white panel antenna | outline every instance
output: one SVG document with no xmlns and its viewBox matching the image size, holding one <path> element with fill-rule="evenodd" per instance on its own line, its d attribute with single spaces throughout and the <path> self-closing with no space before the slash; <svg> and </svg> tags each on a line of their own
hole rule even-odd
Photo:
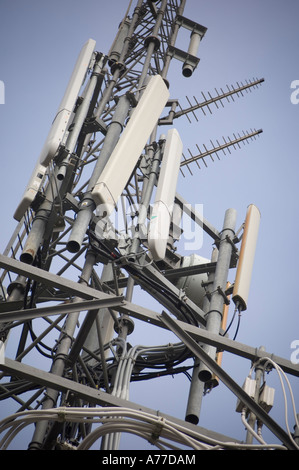
<svg viewBox="0 0 299 470">
<path fill-rule="evenodd" d="M 183 277 L 174 278 L 173 281 L 177 288 L 181 290 L 197 305 L 202 308 L 203 303 L 206 291 L 202 283 L 207 283 L 208 279 L 208 275 L 204 271 L 204 273 L 190 275 Z M 185 256 L 182 258 L 180 267 L 183 268 L 202 265 L 212 262 L 208 259 L 194 253 L 189 256 Z"/>
<path fill-rule="evenodd" d="M 27 186 L 26 190 L 15 212 L 14 217 L 19 222 L 34 199 L 40 187 L 43 178 L 39 176 L 44 175 L 48 165 L 55 155 L 59 147 L 62 142 L 80 90 L 84 81 L 95 47 L 96 43 L 93 39 L 89 39 L 83 47 L 79 55 L 70 79 L 65 93 L 59 107 L 40 155 L 39 160 Z"/>
<path fill-rule="evenodd" d="M 85 44 L 82 49 L 77 60 L 65 93 L 53 122 L 45 143 L 40 155 L 40 163 L 47 166 L 56 153 L 66 131 L 68 123 L 77 100 L 78 94 L 82 86 L 92 58 L 96 43 L 93 39 L 89 39 Z"/>
<path fill-rule="evenodd" d="M 116 204 L 128 181 L 152 131 L 160 115 L 166 104 L 169 97 L 169 91 L 164 81 L 160 75 L 152 76 L 145 90 L 142 95 L 138 104 L 133 112 L 128 124 L 123 132 L 104 169 L 92 191 L 92 196 L 96 204 L 101 206 L 106 215 L 110 215 Z"/>
<path fill-rule="evenodd" d="M 32 174 L 26 189 L 22 198 L 14 214 L 14 220 L 20 221 L 27 209 L 30 205 L 34 199 L 41 186 L 47 168 L 39 163 L 38 162 Z"/>
<path fill-rule="evenodd" d="M 248 208 L 245 223 L 243 236 L 235 282 L 232 297 L 235 304 L 238 305 L 238 308 L 243 311 L 247 309 L 247 302 L 249 291 L 252 271 L 254 260 L 260 220 L 260 211 L 255 205 L 251 204 Z"/>
<path fill-rule="evenodd" d="M 176 188 L 183 148 L 183 145 L 178 132 L 175 128 L 168 131 L 165 147 L 155 199 L 151 219 L 149 224 L 148 239 L 149 248 L 155 260 L 164 259 L 169 235 L 169 231 L 172 215 Z"/>
</svg>

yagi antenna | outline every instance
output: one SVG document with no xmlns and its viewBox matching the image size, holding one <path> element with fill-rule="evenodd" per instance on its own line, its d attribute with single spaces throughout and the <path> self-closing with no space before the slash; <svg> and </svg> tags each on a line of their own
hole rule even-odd
<svg viewBox="0 0 299 470">
<path fill-rule="evenodd" d="M 256 79 L 252 81 L 246 81 L 244 85 L 241 81 L 241 86 L 237 81 L 237 87 L 227 85 L 227 90 L 229 91 L 224 92 L 220 87 L 221 93 L 215 88 L 216 96 L 212 96 L 210 92 L 206 92 L 208 93 L 208 99 L 202 91 L 201 93 L 204 99 L 200 103 L 194 95 L 193 98 L 196 104 L 192 104 L 189 98 L 186 96 L 189 106 L 183 110 L 177 100 L 177 105 L 180 109 L 179 111 L 171 110 L 168 116 L 161 119 L 159 124 L 168 124 L 185 114 L 188 119 L 190 123 L 191 121 L 188 114 L 193 114 L 194 118 L 198 121 L 198 117 L 195 113 L 196 110 L 201 109 L 204 115 L 206 115 L 205 110 L 206 108 L 212 115 L 211 105 L 214 104 L 218 110 L 218 104 L 219 102 L 223 108 L 224 106 L 223 102 L 226 101 L 230 104 L 230 100 L 234 101 L 234 95 L 238 96 L 236 97 L 244 96 L 243 92 L 250 92 L 264 82 L 264 78 L 260 79 Z"/>
<path fill-rule="evenodd" d="M 205 145 L 203 145 L 205 150 L 202 152 L 197 144 L 196 146 L 199 153 L 194 156 L 188 148 L 189 155 L 191 156 L 187 159 L 183 153 L 183 159 L 181 163 L 181 167 L 186 165 L 192 175 L 192 173 L 189 167 L 189 164 L 195 162 L 200 169 L 198 161 L 201 160 L 207 168 L 207 163 L 205 159 L 209 156 L 213 163 L 214 161 L 213 156 L 216 156 L 219 161 L 220 159 L 218 153 L 222 151 L 225 156 L 225 150 L 226 148 L 230 154 L 230 147 L 237 148 L 241 148 L 239 143 L 243 142 L 244 145 L 247 140 L 247 144 L 250 139 L 254 139 L 260 134 L 264 131 L 261 129 L 257 130 L 253 130 L 245 132 L 243 130 L 243 135 L 238 134 L 238 138 L 235 134 L 233 139 L 227 137 L 228 141 L 223 137 L 224 144 L 220 144 L 217 139 L 217 147 L 211 140 L 212 148 L 208 150 Z"/>
</svg>

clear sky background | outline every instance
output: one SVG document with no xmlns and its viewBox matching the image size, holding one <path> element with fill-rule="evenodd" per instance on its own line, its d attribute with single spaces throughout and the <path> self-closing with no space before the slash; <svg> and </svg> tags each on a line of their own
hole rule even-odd
<svg viewBox="0 0 299 470">
<path fill-rule="evenodd" d="M 196 154 L 196 145 L 211 147 L 210 138 L 214 142 L 252 128 L 263 129 L 261 136 L 255 141 L 229 153 L 199 170 L 193 163 L 193 177 L 186 170 L 178 182 L 178 192 L 192 204 L 203 204 L 204 216 L 221 231 L 225 210 L 232 206 L 238 213 L 237 228 L 243 223 L 248 204 L 255 203 L 261 211 L 261 222 L 248 309 L 243 315 L 237 340 L 254 347 L 264 346 L 268 352 L 290 359 L 292 341 L 299 340 L 297 299 L 299 258 L 297 245 L 298 229 L 298 136 L 299 104 L 291 103 L 291 83 L 299 78 L 298 52 L 299 40 L 298 20 L 299 4 L 297 0 L 188 0 L 184 15 L 209 28 L 199 48 L 200 63 L 192 78 L 187 79 L 181 76 L 181 63 L 171 65 L 169 76 L 171 98 L 179 98 L 183 108 L 189 105 L 184 95 L 202 100 L 201 92 L 215 94 L 214 90 L 255 78 L 266 78 L 261 87 L 218 109 L 213 105 L 213 115 L 197 112 L 199 122 L 192 118 L 190 125 L 185 117 L 174 123 L 181 134 L 186 157 L 189 149 Z M 50 0 L 0 0 L 0 78 L 5 86 L 5 104 L 0 105 L 0 166 L 1 217 L 0 248 L 2 253 L 16 225 L 13 216 L 40 152 L 81 48 L 88 38 L 96 39 L 98 52 L 107 53 L 128 4 L 127 0 Z M 189 382 L 183 375 L 174 379 L 159 379 L 150 387 L 148 383 L 132 384 L 131 399 L 184 419 Z M 234 412 L 236 398 L 221 384 L 204 399 L 199 425 L 242 439 L 246 436 L 239 415 Z M 251 367 L 248 361 L 232 357 L 226 353 L 222 365 L 238 383 L 242 384 Z M 268 384 L 276 388 L 275 406 L 270 415 L 284 427 L 284 404 L 279 383 L 273 371 L 268 378 Z M 199 254 L 209 258 L 212 248 L 211 241 L 205 238 Z M 180 48 L 186 47 L 186 36 L 181 34 L 176 45 Z M 151 335 L 156 336 L 147 330 L 141 341 L 151 345 Z M 298 408 L 298 381 L 291 380 Z M 272 435 L 264 432 L 267 442 L 276 442 Z M 146 444 L 134 441 L 133 447 L 142 447 Z M 4 404 L 0 404 L 0 416 L 7 416 L 1 410 Z M 141 339 L 135 336 L 135 343 Z"/>
</svg>

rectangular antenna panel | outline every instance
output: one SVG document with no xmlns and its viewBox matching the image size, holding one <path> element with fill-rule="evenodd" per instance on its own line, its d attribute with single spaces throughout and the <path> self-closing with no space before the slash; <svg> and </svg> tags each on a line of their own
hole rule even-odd
<svg viewBox="0 0 299 470">
<path fill-rule="evenodd" d="M 172 216 L 178 176 L 180 168 L 181 156 L 182 158 L 183 145 L 178 132 L 175 128 L 168 131 L 168 132 L 162 161 L 155 200 L 149 225 L 148 238 L 149 248 L 155 260 L 163 259 L 165 255 L 169 233 L 170 225 Z"/>
<path fill-rule="evenodd" d="M 248 208 L 245 223 L 240 253 L 232 297 L 235 304 L 238 304 L 239 308 L 243 311 L 247 309 L 247 301 L 249 292 L 251 277 L 255 254 L 260 220 L 260 211 L 255 205 L 251 204 Z"/>
<path fill-rule="evenodd" d="M 119 198 L 125 187 L 137 163 L 143 149 L 169 97 L 169 92 L 161 75 L 152 76 L 136 107 L 133 112 L 131 117 L 96 184 L 92 192 L 92 196 L 96 204 L 101 206 L 101 212 L 109 215 L 115 207 Z"/>
<path fill-rule="evenodd" d="M 35 168 L 25 191 L 23 197 L 16 210 L 14 214 L 14 220 L 20 221 L 28 208 L 34 199 L 40 187 L 46 171 L 46 167 L 38 163 Z"/>
<path fill-rule="evenodd" d="M 45 143 L 42 149 L 39 159 L 42 165 L 47 166 L 57 152 L 58 148 L 61 143 L 68 125 L 69 121 L 78 97 L 78 95 L 84 81 L 92 58 L 96 43 L 93 39 L 89 39 L 85 44 L 82 49 L 77 60 L 66 90 L 55 117 Z"/>
<path fill-rule="evenodd" d="M 95 47 L 96 43 L 93 39 L 89 39 L 82 48 L 74 68 L 65 93 L 59 107 L 40 155 L 38 163 L 35 168 L 22 199 L 19 204 L 15 212 L 14 217 L 19 222 L 34 199 L 39 189 L 42 179 L 40 176 L 45 174 L 46 168 L 56 153 L 62 141 L 68 126 L 69 121 L 78 97 L 78 95 L 84 81 Z"/>
</svg>

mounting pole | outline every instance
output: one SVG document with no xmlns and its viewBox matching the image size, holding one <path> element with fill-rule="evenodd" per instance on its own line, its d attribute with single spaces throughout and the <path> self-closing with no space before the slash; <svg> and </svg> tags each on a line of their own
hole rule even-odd
<svg viewBox="0 0 299 470">
<path fill-rule="evenodd" d="M 58 341 L 58 347 L 52 364 L 51 373 L 59 376 L 63 376 L 66 364 L 72 343 L 73 337 L 80 313 L 81 311 L 68 315 L 61 333 L 60 338 Z M 29 445 L 28 450 L 39 450 L 41 447 L 47 432 L 48 422 L 46 421 L 39 421 L 36 425 L 35 431 L 31 442 Z M 87 252 L 85 262 L 79 282 L 80 283 L 88 283 L 91 276 L 92 270 L 95 263 L 95 255 L 91 250 Z M 43 403 L 42 409 L 48 409 L 55 406 L 59 393 L 57 390 L 51 389 L 47 389 L 45 393 L 45 399 Z M 74 298 L 74 302 L 79 301 L 79 298 Z"/>
<path fill-rule="evenodd" d="M 201 408 L 202 399 L 204 391 L 205 386 L 204 382 L 200 380 L 198 376 L 201 362 L 198 358 L 194 358 L 194 366 L 190 388 L 185 418 L 186 421 L 194 424 L 198 424 Z M 209 310 L 210 302 L 210 297 L 209 286 L 214 284 L 215 272 L 210 272 L 208 276 L 206 288 L 206 294 L 204 298 L 203 303 L 202 309 L 206 314 Z M 214 247 L 211 258 L 211 262 L 216 262 L 218 255 L 218 249 Z"/>
<path fill-rule="evenodd" d="M 114 116 L 108 129 L 101 154 L 96 164 L 89 182 L 87 191 L 84 196 L 80 204 L 78 213 L 71 232 L 67 245 L 68 250 L 72 253 L 78 252 L 83 241 L 88 226 L 92 217 L 93 212 L 96 208 L 96 205 L 91 195 L 91 192 L 97 180 L 104 168 L 116 144 L 123 129 L 123 126 L 131 103 L 125 94 L 119 100 L 118 104 L 115 110 Z"/>
<path fill-rule="evenodd" d="M 57 180 L 55 185 L 53 182 L 58 172 L 58 168 L 56 167 L 46 190 L 44 202 L 40 206 L 35 215 L 30 232 L 26 241 L 23 251 L 20 256 L 20 261 L 28 264 L 32 264 L 36 256 L 38 250 L 43 242 L 47 224 L 56 198 L 59 194 L 62 183 L 62 181 Z"/>
<path fill-rule="evenodd" d="M 255 400 L 257 404 L 259 400 L 260 386 L 264 371 L 263 364 L 259 363 L 258 364 L 255 369 L 255 373 L 256 387 L 254 399 Z M 256 419 L 256 416 L 251 410 L 247 421 L 250 427 L 254 428 L 255 423 Z M 251 444 L 253 441 L 253 434 L 248 431 L 247 432 L 246 439 L 246 443 Z M 262 345 L 258 350 L 262 352 L 266 350 L 265 349 Z"/>
<path fill-rule="evenodd" d="M 139 80 L 138 85 L 139 83 L 139 89 L 142 87 L 147 76 L 150 64 L 154 50 L 159 49 L 160 45 L 160 41 L 158 37 L 158 34 L 167 4 L 167 0 L 162 0 L 162 4 L 157 12 L 157 16 L 154 28 L 150 36 L 145 39 L 145 46 L 147 46 L 147 52 L 146 57 L 141 74 Z M 138 92 L 137 95 L 138 98 Z"/>
<path fill-rule="evenodd" d="M 211 295 L 210 309 L 207 315 L 207 331 L 219 334 L 221 324 L 226 285 L 233 247 L 233 238 L 235 233 L 236 215 L 236 211 L 233 209 L 228 209 L 225 214 L 224 222 L 219 247 L 218 260 L 216 266 L 214 283 Z M 204 382 L 211 380 L 212 376 L 210 369 L 201 363 L 198 378 Z M 216 351 L 215 346 L 205 345 L 203 349 L 211 358 L 215 359 Z"/>
</svg>

